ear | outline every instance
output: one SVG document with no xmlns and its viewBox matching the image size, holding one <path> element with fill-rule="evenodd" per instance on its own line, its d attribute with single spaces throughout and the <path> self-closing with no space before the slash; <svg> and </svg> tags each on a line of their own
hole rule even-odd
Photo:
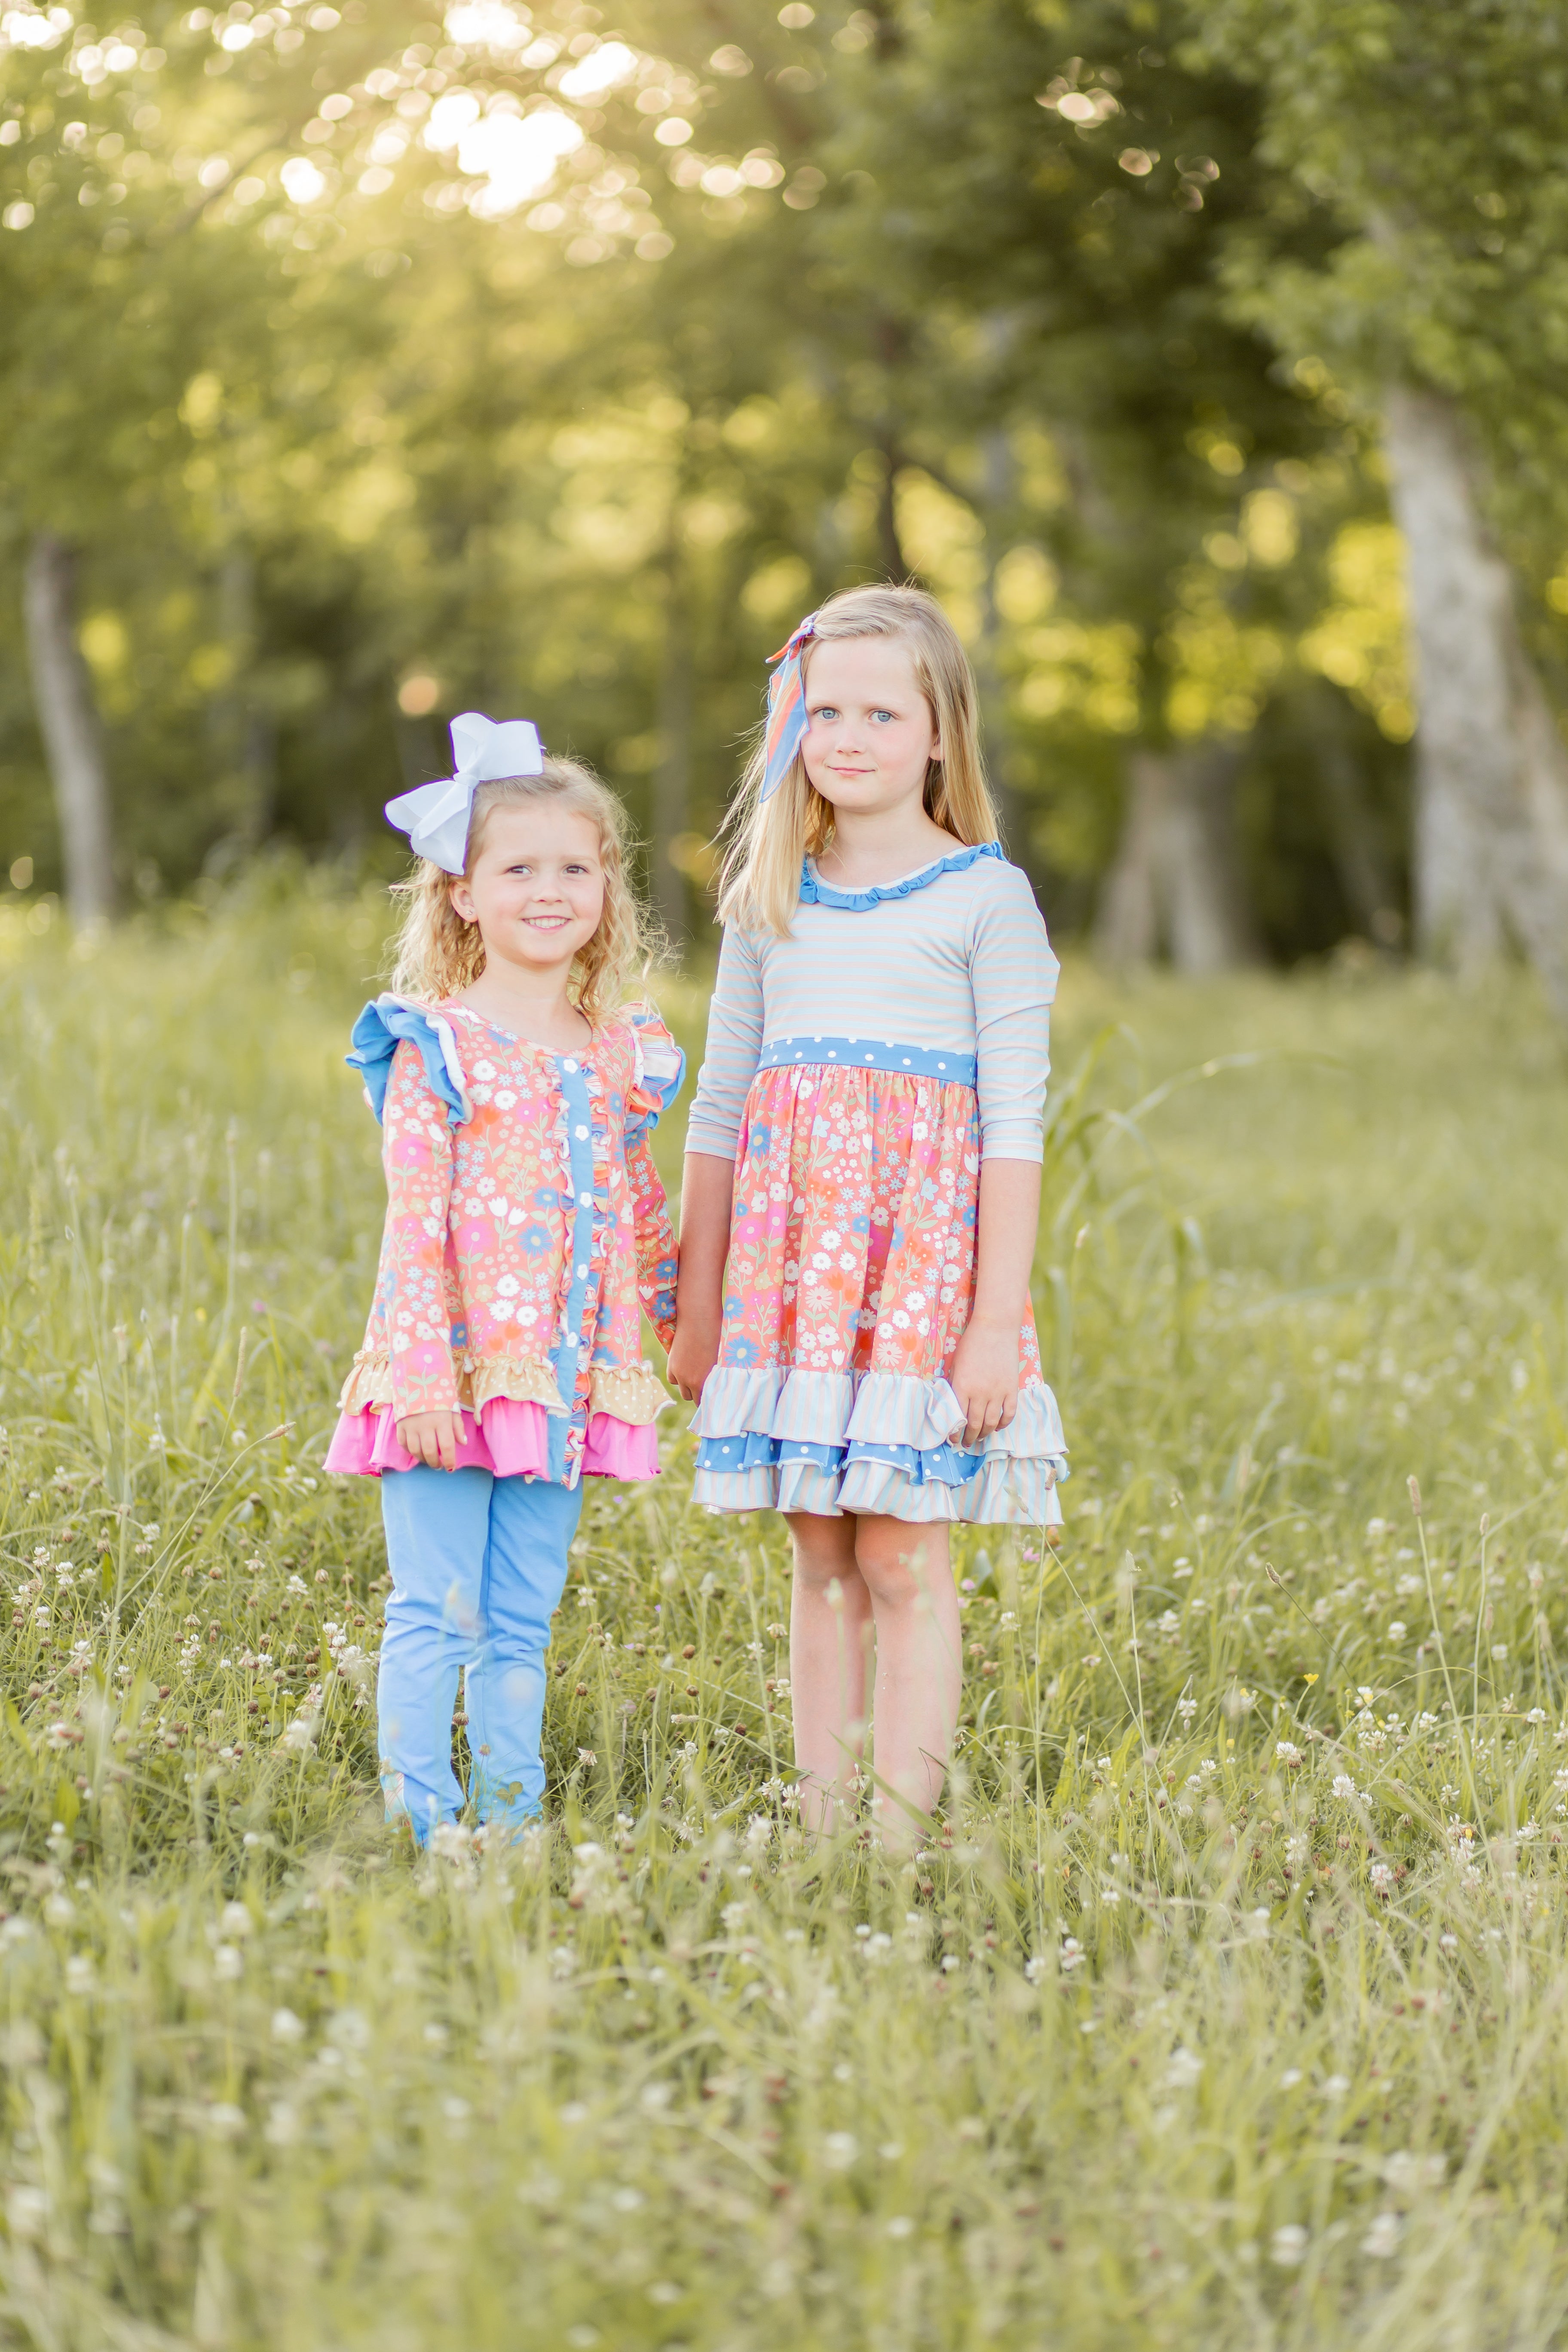
<svg viewBox="0 0 1568 2352">
<path fill-rule="evenodd" d="M 472 924 L 477 921 L 477 914 L 471 891 L 466 877 L 454 877 L 447 885 L 449 900 L 454 911 L 464 923 Z"/>
</svg>

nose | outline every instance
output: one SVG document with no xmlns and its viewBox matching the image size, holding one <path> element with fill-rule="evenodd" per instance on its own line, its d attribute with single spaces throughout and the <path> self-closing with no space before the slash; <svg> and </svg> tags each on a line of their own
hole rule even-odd
<svg viewBox="0 0 1568 2352">
<path fill-rule="evenodd" d="M 843 714 L 834 722 L 832 750 L 836 755 L 862 756 L 866 748 L 867 731 L 862 720 L 851 713 Z"/>
</svg>

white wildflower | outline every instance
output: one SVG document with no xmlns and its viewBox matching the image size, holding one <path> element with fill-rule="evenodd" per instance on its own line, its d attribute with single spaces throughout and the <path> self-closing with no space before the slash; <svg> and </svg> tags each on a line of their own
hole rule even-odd
<svg viewBox="0 0 1568 2352">
<path fill-rule="evenodd" d="M 1402 2233 L 1402 2223 L 1399 2216 L 1392 2210 L 1384 2210 L 1376 2216 L 1362 2242 L 1362 2252 L 1375 2260 L 1388 2259 L 1397 2252 Z"/>
<path fill-rule="evenodd" d="M 1410 2197 L 1424 2189 L 1442 2187 L 1447 2179 L 1447 2161 L 1442 2154 L 1423 2156 L 1408 2151 L 1399 2151 L 1384 2159 L 1382 2169 L 1384 2181 L 1396 2194 Z"/>
</svg>

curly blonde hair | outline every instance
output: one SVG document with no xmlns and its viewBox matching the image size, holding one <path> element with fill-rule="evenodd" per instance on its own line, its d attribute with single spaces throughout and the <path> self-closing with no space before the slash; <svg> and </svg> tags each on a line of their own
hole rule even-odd
<svg viewBox="0 0 1568 2352">
<path fill-rule="evenodd" d="M 976 684 L 966 653 L 943 609 L 931 594 L 908 585 L 873 584 L 841 592 L 822 605 L 800 663 L 804 688 L 816 644 L 868 637 L 890 638 L 904 644 L 941 738 L 942 758 L 929 766 L 923 795 L 926 813 L 937 825 L 965 845 L 996 840 L 1001 830 L 982 759 Z M 798 901 L 803 857 L 820 856 L 833 838 L 833 809 L 811 783 L 799 752 L 770 801 L 760 798 L 765 768 L 765 729 L 760 731 L 739 793 L 721 828 L 729 842 L 722 866 L 718 909 L 721 919 L 788 938 Z"/>
<path fill-rule="evenodd" d="M 625 808 L 617 797 L 585 764 L 548 755 L 539 774 L 481 782 L 474 793 L 467 846 L 466 873 L 470 877 L 494 809 L 550 800 L 596 825 L 605 879 L 604 910 L 598 927 L 575 959 L 568 985 L 574 1001 L 588 1020 L 596 1025 L 619 1007 L 634 977 L 645 972 L 662 945 L 647 913 L 635 895 L 626 869 L 633 843 Z M 391 983 L 394 992 L 424 1003 L 439 1003 L 472 986 L 486 968 L 486 956 L 479 927 L 458 916 L 450 898 L 454 877 L 430 860 L 418 858 L 410 879 L 391 886 L 407 903 L 395 948 Z"/>
</svg>

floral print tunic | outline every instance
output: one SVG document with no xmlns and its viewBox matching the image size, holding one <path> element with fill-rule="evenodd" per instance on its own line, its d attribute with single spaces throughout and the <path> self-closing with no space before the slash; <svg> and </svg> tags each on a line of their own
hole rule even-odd
<svg viewBox="0 0 1568 2352">
<path fill-rule="evenodd" d="M 651 1159 L 647 1133 L 679 1087 L 684 1060 L 662 1022 L 643 1007 L 615 1016 L 579 1054 L 563 1054 L 522 1041 L 457 1002 L 426 1008 L 384 996 L 356 1024 L 354 1055 L 383 1125 L 388 1206 L 375 1290 L 365 1337 L 342 1395 L 344 1416 L 389 1407 L 394 1417 L 462 1407 L 478 1415 L 496 1399 L 533 1404 L 574 1425 L 566 1450 L 578 1457 L 590 1414 L 647 1425 L 668 1400 L 661 1382 L 640 1356 L 639 1313 L 645 1308 L 666 1346 L 673 1330 L 675 1249 L 662 1184 Z"/>
</svg>

